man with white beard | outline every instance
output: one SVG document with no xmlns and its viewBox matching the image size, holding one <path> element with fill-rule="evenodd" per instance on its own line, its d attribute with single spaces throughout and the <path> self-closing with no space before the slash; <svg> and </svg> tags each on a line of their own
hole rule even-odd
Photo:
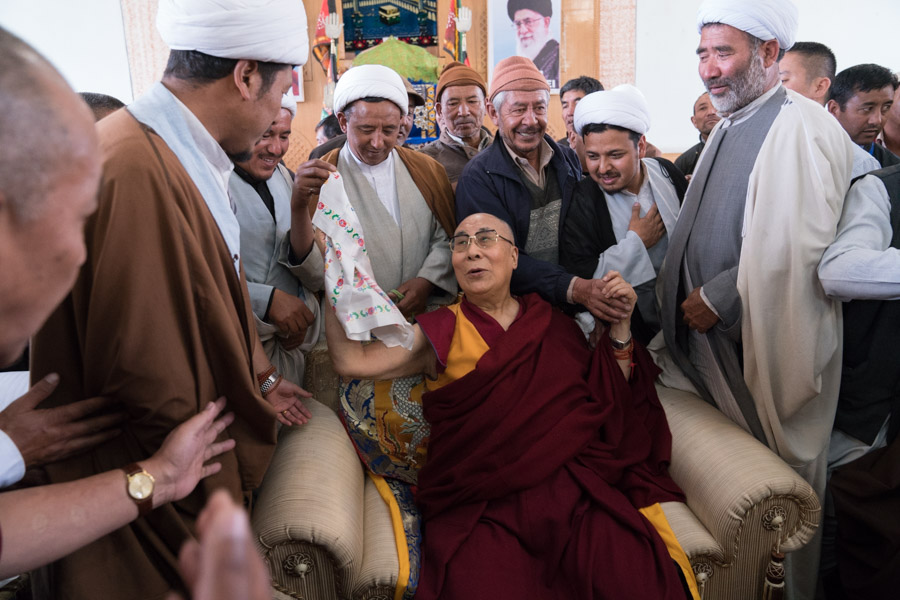
<svg viewBox="0 0 900 600">
<path fill-rule="evenodd" d="M 552 5 L 551 0 L 509 0 L 507 6 L 508 14 L 515 30 L 517 39 L 516 54 L 531 59 L 547 80 L 551 88 L 559 87 L 559 42 L 552 38 L 550 32 L 550 23 L 552 15 Z"/>
<path fill-rule="evenodd" d="M 852 143 L 840 127 L 834 127 L 821 107 L 780 85 L 777 60 L 794 42 L 799 12 L 789 0 L 706 0 L 698 11 L 699 73 L 722 120 L 714 128 L 696 168 L 674 231 L 670 235 L 662 282 L 661 319 L 668 351 L 703 397 L 777 453 L 812 485 L 821 500 L 824 491 L 827 450 L 837 403 L 841 368 L 841 305 L 827 297 L 815 272 L 824 250 L 833 241 L 850 177 L 853 159 Z M 819 541 L 815 537 L 807 547 L 788 556 L 787 582 L 793 598 L 812 598 L 815 589 Z"/>
</svg>

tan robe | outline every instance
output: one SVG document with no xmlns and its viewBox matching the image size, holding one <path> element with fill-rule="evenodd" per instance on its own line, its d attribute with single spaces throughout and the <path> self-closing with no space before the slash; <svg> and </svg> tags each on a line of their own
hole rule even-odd
<svg viewBox="0 0 900 600">
<path fill-rule="evenodd" d="M 35 584 L 41 599 L 155 599 L 182 585 L 176 570 L 178 550 L 192 533 L 196 517 L 214 488 L 227 488 L 237 500 L 260 483 L 274 449 L 276 428 L 273 413 L 259 394 L 250 356 L 258 340 L 242 268 L 239 280 L 229 251 L 215 222 L 192 180 L 163 140 L 122 110 L 98 125 L 105 166 L 97 211 L 86 225 L 87 260 L 73 290 L 33 340 L 32 375 L 34 382 L 53 370 L 61 375 L 60 387 L 46 404 L 61 405 L 95 395 L 113 397 L 128 418 L 121 436 L 89 452 L 46 468 L 52 482 L 81 478 L 146 458 L 157 450 L 168 432 L 223 394 L 237 418 L 226 434 L 238 441 L 235 449 L 217 458 L 223 471 L 203 481 L 185 500 L 162 507 L 38 572 Z"/>
</svg>

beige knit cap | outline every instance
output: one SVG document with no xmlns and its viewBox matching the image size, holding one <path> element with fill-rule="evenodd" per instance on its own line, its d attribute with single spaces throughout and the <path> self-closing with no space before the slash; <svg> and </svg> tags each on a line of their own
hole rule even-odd
<svg viewBox="0 0 900 600">
<path fill-rule="evenodd" d="M 526 91 L 546 90 L 549 92 L 550 88 L 546 78 L 530 59 L 518 56 L 513 56 L 502 60 L 495 66 L 492 80 L 489 100 L 493 101 L 498 92 L 511 90 Z"/>
</svg>

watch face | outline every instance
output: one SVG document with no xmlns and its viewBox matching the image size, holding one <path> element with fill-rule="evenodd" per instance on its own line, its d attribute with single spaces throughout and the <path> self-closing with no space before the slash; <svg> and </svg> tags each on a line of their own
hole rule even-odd
<svg viewBox="0 0 900 600">
<path fill-rule="evenodd" d="M 152 494 L 154 486 L 154 481 L 145 473 L 141 472 L 132 475 L 129 477 L 128 488 L 128 492 L 131 497 L 140 500 L 146 499 Z"/>
</svg>

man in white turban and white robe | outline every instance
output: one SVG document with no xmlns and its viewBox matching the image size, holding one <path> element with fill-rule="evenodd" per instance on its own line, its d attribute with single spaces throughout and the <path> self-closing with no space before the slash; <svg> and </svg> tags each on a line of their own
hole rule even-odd
<svg viewBox="0 0 900 600">
<path fill-rule="evenodd" d="M 826 456 L 840 385 L 842 336 L 840 304 L 827 297 L 816 275 L 817 264 L 835 235 L 853 163 L 853 148 L 848 137 L 830 123 L 820 106 L 780 85 L 777 60 L 794 42 L 798 17 L 797 8 L 788 0 L 707 0 L 698 10 L 699 73 L 722 119 L 713 130 L 693 175 L 676 227 L 670 236 L 662 282 L 661 316 L 667 349 L 701 395 L 779 455 L 811 484 L 821 500 L 824 491 Z M 815 588 L 818 557 L 818 537 L 805 548 L 788 556 L 787 586 L 791 598 L 812 598 Z"/>
<path fill-rule="evenodd" d="M 632 315 L 632 334 L 645 346 L 660 329 L 656 280 L 668 247 L 668 234 L 674 227 L 687 184 L 683 174 L 668 160 L 661 158 L 646 158 L 646 135 L 651 123 L 648 103 L 636 87 L 626 84 L 610 90 L 591 93 L 580 100 L 574 112 L 574 128 L 577 135 L 582 136 L 588 175 L 578 182 L 560 235 L 560 265 L 570 273 L 586 279 L 602 278 L 610 271 L 618 271 L 634 288 L 637 294 L 637 305 Z M 588 313 L 578 313 L 578 322 L 585 330 L 593 330 L 595 323 Z"/>
<path fill-rule="evenodd" d="M 299 0 L 160 0 L 157 26 L 171 53 L 162 80 L 131 105 L 104 120 L 98 127 L 103 169 L 97 212 L 85 218 L 86 260 L 74 288 L 34 339 L 31 376 L 36 382 L 52 371 L 60 374 L 60 385 L 47 403 L 61 406 L 91 395 L 112 397 L 127 417 L 120 436 L 90 451 L 46 467 L 50 482 L 69 481 L 113 469 L 122 469 L 122 483 L 140 481 L 145 485 L 127 487 L 142 516 L 135 521 L 36 573 L 34 585 L 35 598 L 81 600 L 104 598 L 161 599 L 172 589 L 185 590 L 178 573 L 178 555 L 183 543 L 194 535 L 197 516 L 214 489 L 223 488 L 241 502 L 260 484 L 274 449 L 277 420 L 286 425 L 302 424 L 309 418 L 300 398 L 308 394 L 275 371 L 262 348 L 256 330 L 241 259 L 239 226 L 227 188 L 233 160 L 245 159 L 279 112 L 283 95 L 290 86 L 292 66 L 305 63 L 308 52 L 308 34 L 304 6 Z M 155 452 L 171 430 L 223 395 L 237 418 L 220 437 L 237 440 L 235 448 L 217 458 L 222 468 L 181 501 L 150 509 L 170 492 L 154 488 L 153 474 L 137 461 Z"/>
</svg>

